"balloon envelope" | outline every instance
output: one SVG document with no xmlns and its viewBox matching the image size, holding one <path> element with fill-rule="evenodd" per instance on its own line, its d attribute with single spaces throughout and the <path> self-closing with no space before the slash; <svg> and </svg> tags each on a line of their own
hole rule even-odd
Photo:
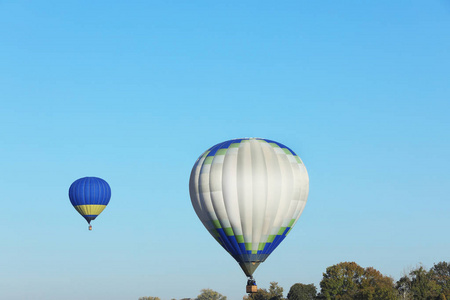
<svg viewBox="0 0 450 300">
<path fill-rule="evenodd" d="M 234 258 L 240 265 L 247 276 L 251 276 L 260 263 L 264 261 L 287 235 L 299 218 L 306 203 L 309 190 L 309 179 L 306 168 L 301 160 L 292 150 L 280 143 L 266 139 L 254 138 L 245 138 L 227 141 L 213 146 L 201 155 L 196 162 L 191 173 L 189 186 L 191 201 L 195 211 L 199 218 L 210 233 Z"/>
<path fill-rule="evenodd" d="M 84 177 L 73 182 L 69 189 L 69 197 L 71 202 L 74 207 L 86 220 L 89 224 L 93 220 L 103 211 L 110 200 L 111 196 L 111 191 L 110 187 L 106 181 L 100 178 L 94 177 Z"/>
</svg>

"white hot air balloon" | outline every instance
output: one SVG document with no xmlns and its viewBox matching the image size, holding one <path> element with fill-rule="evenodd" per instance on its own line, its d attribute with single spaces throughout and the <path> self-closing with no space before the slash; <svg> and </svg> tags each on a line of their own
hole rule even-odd
<svg viewBox="0 0 450 300">
<path fill-rule="evenodd" d="M 215 145 L 202 154 L 195 163 L 191 173 L 189 186 L 191 199 L 193 207 L 200 220 L 210 233 L 239 264 L 244 272 L 249 278 L 246 292 L 256 292 L 256 285 L 253 279 L 253 274 L 259 264 L 265 260 L 287 235 L 298 220 L 306 204 L 309 188 L 309 179 L 306 168 L 301 160 L 291 149 L 277 142 L 259 138 L 245 138 L 231 140 Z"/>
</svg>

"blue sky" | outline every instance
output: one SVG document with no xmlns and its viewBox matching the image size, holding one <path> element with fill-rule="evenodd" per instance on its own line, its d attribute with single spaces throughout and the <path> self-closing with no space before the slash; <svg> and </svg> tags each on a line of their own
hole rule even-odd
<svg viewBox="0 0 450 300">
<path fill-rule="evenodd" d="M 141 296 L 158 296 L 164 299 L 195 297 L 203 287 L 214 289 L 234 300 L 243 298 L 246 278 L 238 266 L 201 225 L 191 205 L 188 188 L 190 170 L 198 156 L 210 146 L 232 138 L 259 137 L 277 140 L 294 150 L 303 160 L 310 175 L 310 194 L 306 208 L 293 231 L 254 274 L 260 287 L 268 288 L 270 281 L 277 281 L 287 291 L 295 282 L 319 284 L 326 267 L 344 261 L 354 261 L 364 267 L 371 266 L 396 279 L 419 263 L 428 268 L 438 261 L 450 261 L 449 221 L 450 149 L 450 5 L 448 1 L 324 1 L 194 1 L 130 1 L 121 3 L 106 1 L 0 1 L 0 202 L 2 206 L 0 256 L 0 299 L 136 299 Z M 89 231 L 83 218 L 72 207 L 67 196 L 70 183 L 84 176 L 98 176 L 109 182 L 112 190 L 111 202 Z"/>
</svg>

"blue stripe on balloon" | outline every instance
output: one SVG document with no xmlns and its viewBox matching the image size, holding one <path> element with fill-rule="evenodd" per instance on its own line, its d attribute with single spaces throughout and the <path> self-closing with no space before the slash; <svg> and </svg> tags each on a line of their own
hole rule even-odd
<svg viewBox="0 0 450 300">
<path fill-rule="evenodd" d="M 285 236 L 286 235 L 277 235 L 272 243 L 271 247 L 269 249 L 270 253 L 284 240 Z"/>
<path fill-rule="evenodd" d="M 244 140 L 249 140 L 247 139 L 232 139 L 234 140 L 229 140 L 218 144 L 212 147 L 208 150 L 209 152 L 207 156 L 215 156 L 218 150 L 223 149 L 228 149 L 232 143 L 239 143 L 243 141 Z"/>
<path fill-rule="evenodd" d="M 288 147 L 278 142 L 272 140 L 264 139 L 265 141 L 269 143 L 273 143 L 277 145 L 281 148 L 285 148 L 289 150 L 293 155 L 296 155 L 294 151 L 293 151 Z"/>
<path fill-rule="evenodd" d="M 216 229 L 219 234 L 220 238 L 223 242 L 223 245 L 226 250 L 231 254 L 237 254 L 232 244 L 228 239 L 223 229 L 221 228 L 217 228 L 219 229 Z"/>
<path fill-rule="evenodd" d="M 239 245 L 241 253 L 246 253 L 245 243 L 239 243 Z"/>
<path fill-rule="evenodd" d="M 229 140 L 231 141 L 227 141 L 220 144 L 219 145 L 218 149 L 225 149 L 229 148 L 229 147 L 233 141 L 234 140 Z"/>
<path fill-rule="evenodd" d="M 271 244 L 272 243 L 266 243 L 261 253 L 264 254 L 269 254 L 272 252 L 269 252 L 269 251 Z"/>
<path fill-rule="evenodd" d="M 215 156 L 215 155 L 219 148 L 221 144 L 218 144 L 214 146 L 210 149 L 210 151 L 207 156 Z"/>
<path fill-rule="evenodd" d="M 230 241 L 233 246 L 233 250 L 234 250 L 232 254 L 233 255 L 237 255 L 241 254 L 241 250 L 239 245 L 237 241 L 235 236 L 233 235 L 231 236 L 227 236 L 228 240 Z"/>
</svg>

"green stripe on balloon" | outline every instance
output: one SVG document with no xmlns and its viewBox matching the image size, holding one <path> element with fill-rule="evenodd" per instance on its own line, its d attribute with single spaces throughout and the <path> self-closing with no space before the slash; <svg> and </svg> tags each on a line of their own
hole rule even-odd
<svg viewBox="0 0 450 300">
<path fill-rule="evenodd" d="M 230 227 L 226 228 L 224 228 L 224 231 L 227 236 L 234 236 L 234 233 L 232 228 Z"/>
<path fill-rule="evenodd" d="M 222 227 L 219 221 L 220 220 L 212 220 L 212 222 L 215 228 L 217 229 L 221 229 Z"/>
<path fill-rule="evenodd" d="M 285 154 L 290 155 L 292 155 L 291 151 L 288 151 L 290 150 L 286 148 L 282 148 L 285 153 Z"/>
<path fill-rule="evenodd" d="M 205 164 L 211 164 L 213 159 L 213 156 L 210 156 L 206 157 L 206 158 L 203 163 L 203 164 L 207 165 Z"/>
<path fill-rule="evenodd" d="M 248 251 L 252 250 L 252 243 L 245 243 L 245 249 Z"/>
<path fill-rule="evenodd" d="M 225 155 L 227 151 L 227 149 L 219 149 L 216 153 L 215 155 Z"/>
<path fill-rule="evenodd" d="M 270 145 L 274 148 L 280 148 L 279 145 L 278 145 L 275 143 L 269 143 L 269 145 Z"/>
<path fill-rule="evenodd" d="M 277 234 L 278 235 L 282 235 L 286 229 L 286 227 L 281 227 Z"/>
<path fill-rule="evenodd" d="M 238 243 L 244 243 L 245 242 L 243 236 L 244 235 L 236 235 L 236 239 Z"/>
</svg>

